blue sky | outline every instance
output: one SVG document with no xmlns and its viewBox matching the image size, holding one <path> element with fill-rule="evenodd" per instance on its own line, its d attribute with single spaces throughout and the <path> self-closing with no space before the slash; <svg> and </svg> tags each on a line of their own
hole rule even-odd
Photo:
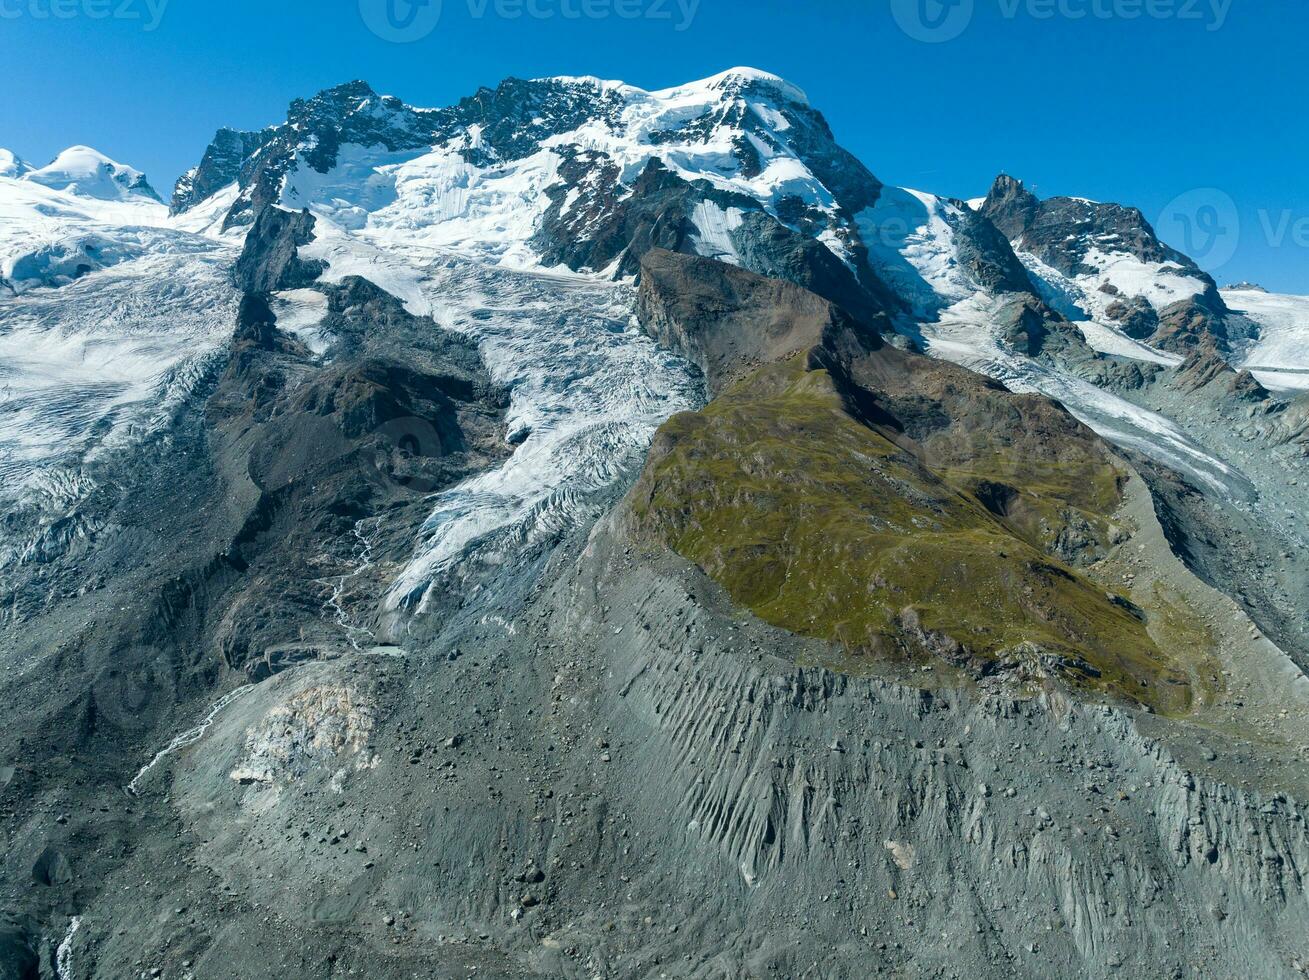
<svg viewBox="0 0 1309 980">
<path fill-rule="evenodd" d="M 364 23 L 385 0 L 0 0 L 0 61 L 7 85 L 0 107 L 0 144 L 39 164 L 70 143 L 86 143 L 147 172 L 161 192 L 200 155 L 218 125 L 255 128 L 281 119 L 288 100 L 355 77 L 418 105 L 442 105 L 509 75 L 594 74 L 655 89 L 745 64 L 777 72 L 805 88 L 843 142 L 885 181 L 959 197 L 980 196 L 1000 169 L 1023 178 L 1043 195 L 1071 194 L 1138 205 L 1181 248 L 1193 215 L 1169 219 L 1169 204 L 1182 195 L 1187 209 L 1199 202 L 1199 227 L 1221 230 L 1231 259 L 1212 270 L 1217 280 L 1253 279 L 1279 290 L 1309 293 L 1309 190 L 1303 72 L 1309 50 L 1309 5 L 1299 0 L 949 0 L 775 0 L 442 0 L 439 20 L 421 40 L 400 44 L 378 38 Z M 416 30 L 431 26 L 431 7 L 419 12 Z"/>
</svg>

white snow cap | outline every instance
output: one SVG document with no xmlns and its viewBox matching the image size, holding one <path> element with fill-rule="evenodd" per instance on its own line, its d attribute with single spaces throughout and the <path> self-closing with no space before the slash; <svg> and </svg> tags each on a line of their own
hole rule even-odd
<svg viewBox="0 0 1309 980">
<path fill-rule="evenodd" d="M 49 164 L 44 167 L 28 171 L 22 178 L 55 189 L 104 200 L 114 200 L 137 196 L 153 198 L 153 194 L 144 182 L 144 175 L 136 169 L 119 163 L 90 147 L 79 145 L 64 150 Z"/>
<path fill-rule="evenodd" d="M 0 177 L 17 178 L 22 176 L 32 168 L 9 149 L 0 148 Z"/>
<path fill-rule="evenodd" d="M 762 70 L 749 67 L 736 67 L 705 79 L 676 87 L 663 92 L 651 93 L 657 96 L 694 90 L 716 90 L 725 88 L 733 84 L 757 83 L 769 87 L 782 97 L 793 102 L 808 105 L 808 97 L 802 89 L 777 75 Z"/>
<path fill-rule="evenodd" d="M 649 92 L 621 81 L 601 79 L 594 76 L 556 76 L 548 80 L 569 84 L 589 84 L 600 88 L 634 94 L 651 96 L 657 99 L 687 95 L 691 93 L 721 90 L 732 84 L 757 83 L 770 87 L 786 100 L 805 105 L 810 104 L 807 95 L 801 88 L 772 73 L 749 67 L 735 67 L 707 78 L 661 90 Z"/>
</svg>

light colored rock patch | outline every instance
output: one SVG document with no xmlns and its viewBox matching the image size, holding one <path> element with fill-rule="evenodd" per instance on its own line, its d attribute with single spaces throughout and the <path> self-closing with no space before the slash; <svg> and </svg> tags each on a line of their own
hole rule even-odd
<svg viewBox="0 0 1309 980">
<path fill-rule="evenodd" d="M 341 783 L 349 769 L 361 770 L 370 767 L 374 760 L 368 744 L 374 728 L 376 715 L 373 703 L 348 687 L 332 684 L 320 684 L 301 691 L 270 710 L 265 718 L 248 732 L 244 757 L 230 773 L 230 778 L 243 784 L 258 784 L 267 788 L 296 781 L 315 768 L 325 767 L 337 770 L 333 778 L 334 787 Z"/>
<path fill-rule="evenodd" d="M 912 869 L 916 856 L 916 848 L 910 843 L 892 840 L 887 840 L 884 844 L 885 849 L 889 852 L 894 863 L 902 870 L 907 871 Z"/>
</svg>

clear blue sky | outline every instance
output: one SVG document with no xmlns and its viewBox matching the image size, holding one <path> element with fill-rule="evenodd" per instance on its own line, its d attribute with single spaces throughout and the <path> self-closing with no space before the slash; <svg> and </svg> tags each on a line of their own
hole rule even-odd
<svg viewBox="0 0 1309 980">
<path fill-rule="evenodd" d="M 1213 271 L 1220 282 L 1249 277 L 1279 290 L 1309 293 L 1309 241 L 1295 241 L 1295 221 L 1309 231 L 1309 129 L 1305 128 L 1305 66 L 1309 59 L 1309 5 L 1301 0 L 953 0 L 955 9 L 926 0 L 701 0 L 687 28 L 683 11 L 697 0 L 526 0 L 540 16 L 506 17 L 521 0 L 445 0 L 436 29 L 416 43 L 390 44 L 369 31 L 356 0 L 0 0 L 0 61 L 6 88 L 0 107 L 0 144 L 37 163 L 72 143 L 86 143 L 146 171 L 161 193 L 199 157 L 219 124 L 253 129 L 283 118 L 288 100 L 357 77 L 417 105 L 442 105 L 509 75 L 594 74 L 655 89 L 744 64 L 775 71 L 805 88 L 843 142 L 885 181 L 964 198 L 982 194 L 1000 169 L 1024 178 L 1044 195 L 1069 194 L 1136 204 L 1154 221 L 1175 197 L 1198 188 L 1218 188 L 1239 207 L 1240 237 L 1234 258 Z M 912 28 L 939 22 L 952 39 L 927 44 L 902 30 L 896 14 Z M 615 1 L 642 15 L 630 20 L 613 13 Z M 147 27 L 160 3 L 166 4 L 155 30 Z M 138 17 L 93 17 L 116 9 Z"/>
</svg>

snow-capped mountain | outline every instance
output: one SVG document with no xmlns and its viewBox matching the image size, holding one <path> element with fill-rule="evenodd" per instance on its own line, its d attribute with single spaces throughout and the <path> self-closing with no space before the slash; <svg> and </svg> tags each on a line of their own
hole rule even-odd
<svg viewBox="0 0 1309 980">
<path fill-rule="evenodd" d="M 0 178 L 0 201 L 25 233 L 6 245 L 3 272 L 13 290 L 65 282 L 131 257 L 209 248 L 205 240 L 236 244 L 268 205 L 312 212 L 316 229 L 301 255 L 326 267 L 324 282 L 361 274 L 403 300 L 409 311 L 482 336 L 486 323 L 433 270 L 456 262 L 599 283 L 631 277 L 645 248 L 658 246 L 699 254 L 796 282 L 845 307 L 886 333 L 905 332 L 932 353 L 995 376 L 1013 387 L 1050 394 L 1102 433 L 1237 494 L 1246 492 L 1230 464 L 1168 420 L 1097 378 L 1179 365 L 1188 347 L 1202 338 L 1283 358 L 1284 348 L 1248 344 L 1251 321 L 1228 310 L 1210 278 L 1159 239 L 1136 210 L 1069 198 L 1040 201 L 1013 178 L 999 177 L 988 197 L 969 203 L 887 186 L 841 147 L 801 89 L 765 71 L 734 69 L 708 79 L 656 92 L 590 77 L 507 81 L 443 109 L 416 108 L 356 81 L 292 103 L 286 121 L 256 132 L 219 131 L 198 166 L 179 179 L 167 216 L 138 172 L 78 147 L 39 171 L 8 163 L 16 177 Z M 301 289 L 278 299 L 283 317 L 314 331 L 323 308 Z M 493 367 L 506 380 L 518 374 L 536 329 L 525 325 Z M 521 429 L 538 433 L 518 454 L 525 458 L 544 434 L 538 407 L 523 407 Z M 558 445 L 548 469 L 582 457 Z M 31 228 L 40 228 L 47 244 L 30 249 Z"/>
<path fill-rule="evenodd" d="M 293 208 L 308 207 L 331 224 L 368 238 L 449 250 L 510 266 L 615 272 L 632 237 L 657 235 L 661 244 L 694 239 L 698 250 L 732 259 L 743 243 L 756 249 L 770 236 L 767 261 L 784 266 L 786 249 L 811 250 L 818 241 L 832 252 L 826 271 L 849 305 L 870 307 L 869 293 L 887 295 L 868 266 L 854 216 L 874 201 L 881 183 L 835 142 L 826 123 L 799 89 L 769 74 L 739 68 L 697 83 L 655 93 L 592 78 L 510 80 L 447 109 L 415 109 L 356 81 L 292 105 L 286 123 L 260 133 L 219 133 L 201 165 L 183 179 L 174 198 L 175 211 L 194 207 L 197 186 L 234 199 L 224 225 L 239 225 L 269 201 Z"/>
<path fill-rule="evenodd" d="M 155 229 L 167 223 L 167 211 L 141 172 L 112 160 L 91 148 L 77 145 L 62 152 L 46 167 L 32 168 L 8 150 L 0 153 L 0 286 L 17 292 L 38 285 L 59 285 L 155 248 Z"/>
<path fill-rule="evenodd" d="M 40 490 L 62 506 L 87 489 L 78 469 L 108 447 L 124 447 L 166 423 L 230 332 L 236 297 L 226 272 L 236 253 L 230 245 L 171 226 L 167 211 L 140 172 L 86 147 L 72 147 L 44 168 L 32 169 L 7 150 L 0 160 L 0 414 L 0 494 L 9 499 Z"/>
<path fill-rule="evenodd" d="M 1305 813 L 1280 780 L 1309 787 L 1309 655 L 1302 478 L 1309 469 L 1309 300 L 1217 285 L 1128 206 L 1035 196 L 1009 176 L 969 202 L 884 184 L 845 149 L 800 88 L 770 73 L 741 68 L 658 92 L 586 76 L 508 81 L 443 108 L 417 108 L 355 81 L 291 103 L 286 119 L 254 132 L 222 129 L 164 206 L 140 173 L 81 146 L 39 169 L 0 151 L 0 623 L 14 765 L 0 765 L 0 792 L 40 806 L 12 827 L 0 945 L 31 976 L 191 975 L 409 976 L 432 967 L 493 976 L 804 975 L 865 976 L 875 955 L 949 935 L 887 969 L 987 977 L 1227 972 L 1305 962 Z M 668 907 L 706 910 L 658 927 Z"/>
<path fill-rule="evenodd" d="M 967 203 L 885 185 L 842 147 L 799 87 L 756 69 L 735 69 L 708 79 L 656 92 L 593 78 L 510 80 L 442 109 L 415 108 L 356 81 L 291 105 L 286 122 L 251 134 L 221 130 L 199 165 L 179 182 L 172 209 L 180 217 L 205 208 L 235 235 L 269 204 L 314 214 L 314 240 L 300 254 L 326 266 L 325 282 L 363 275 L 402 299 L 410 311 L 479 335 L 483 322 L 431 270 L 460 258 L 487 267 L 604 281 L 633 277 L 644 250 L 656 246 L 697 254 L 795 282 L 841 305 L 885 333 L 903 332 L 930 352 L 1000 379 L 1012 388 L 1053 396 L 1103 435 L 1241 500 L 1255 491 L 1231 455 L 1159 411 L 1139 386 L 1180 364 L 1195 345 L 1212 344 L 1228 358 L 1250 349 L 1256 321 L 1228 308 L 1214 283 L 1190 259 L 1161 242 L 1137 209 L 1073 198 L 1039 199 L 1015 179 L 1000 176 L 986 198 Z M 431 568 L 435 555 L 452 555 L 438 518 L 413 568 Z M 492 369 L 507 379 L 522 368 L 497 357 Z M 559 446 L 547 470 L 580 458 Z M 420 586 L 412 569 L 399 592 L 412 595 Z M 511 346 L 518 359 L 534 328 L 529 328 Z M 525 459 L 541 435 L 518 453 Z"/>
<path fill-rule="evenodd" d="M 78 195 L 103 200 L 120 200 L 142 198 L 158 202 L 158 196 L 140 171 L 117 162 L 89 147 L 80 145 L 67 148 L 45 167 L 31 168 L 19 175 L 21 179 Z"/>
</svg>

